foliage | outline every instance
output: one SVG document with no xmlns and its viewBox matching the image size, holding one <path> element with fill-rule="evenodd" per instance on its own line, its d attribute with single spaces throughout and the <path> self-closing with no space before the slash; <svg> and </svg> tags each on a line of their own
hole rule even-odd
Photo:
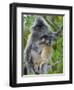
<svg viewBox="0 0 74 90">
<path fill-rule="evenodd" d="M 35 19 L 35 16 L 33 15 L 26 15 L 28 16 L 23 16 L 23 26 L 24 38 L 24 47 L 25 47 L 27 42 L 28 36 L 31 32 L 31 27 Z"/>
<path fill-rule="evenodd" d="M 59 36 L 58 36 L 57 40 L 56 40 L 54 45 L 53 48 L 54 52 L 53 50 L 52 62 L 51 65 L 52 63 L 52 68 L 53 69 L 49 70 L 49 74 L 56 74 L 63 73 L 63 33 L 62 35 L 63 31 L 62 31 L 61 35 Z M 28 15 L 24 16 L 23 14 L 23 24 L 24 38 L 24 49 L 25 47 L 27 42 L 28 36 L 31 32 L 31 27 L 35 20 L 36 16 L 37 15 Z M 54 15 L 50 15 L 48 16 L 42 16 L 46 19 L 49 20 L 49 21 L 51 28 L 52 31 L 57 31 L 58 28 L 62 26 L 63 26 L 63 16 Z M 56 63 L 57 62 L 59 63 Z"/>
</svg>

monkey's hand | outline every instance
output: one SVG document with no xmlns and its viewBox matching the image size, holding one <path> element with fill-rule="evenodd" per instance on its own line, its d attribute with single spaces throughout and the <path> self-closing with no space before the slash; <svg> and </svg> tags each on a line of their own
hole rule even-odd
<svg viewBox="0 0 74 90">
<path fill-rule="evenodd" d="M 32 50 L 33 50 L 39 55 L 40 55 L 42 50 L 35 44 L 32 44 Z"/>
</svg>

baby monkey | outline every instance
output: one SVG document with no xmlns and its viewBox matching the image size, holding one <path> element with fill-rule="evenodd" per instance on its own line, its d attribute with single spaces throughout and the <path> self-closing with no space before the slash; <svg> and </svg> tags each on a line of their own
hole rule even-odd
<svg viewBox="0 0 74 90">
<path fill-rule="evenodd" d="M 34 68 L 36 73 L 39 74 L 44 74 L 48 73 L 48 69 L 49 69 L 51 65 L 49 64 L 51 64 L 51 60 L 53 51 L 53 46 L 54 42 L 56 39 L 56 34 L 51 32 L 50 31 L 49 36 L 45 35 L 41 36 L 39 40 L 39 44 L 41 48 L 42 46 L 42 52 L 39 54 L 34 62 Z"/>
</svg>

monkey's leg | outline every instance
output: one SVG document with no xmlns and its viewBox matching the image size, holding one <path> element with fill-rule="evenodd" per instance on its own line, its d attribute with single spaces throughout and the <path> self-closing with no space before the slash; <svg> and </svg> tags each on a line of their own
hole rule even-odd
<svg viewBox="0 0 74 90">
<path fill-rule="evenodd" d="M 42 74 L 48 74 L 48 64 L 43 64 L 42 67 L 42 72 L 41 70 Z"/>
<path fill-rule="evenodd" d="M 33 71 L 31 65 L 31 56 L 32 58 L 31 52 L 32 48 L 32 44 L 28 44 L 30 45 L 26 48 L 25 59 L 26 64 L 27 74 L 29 74 L 33 73 Z"/>
<path fill-rule="evenodd" d="M 24 75 L 28 75 L 30 72 L 29 65 L 27 64 L 25 64 L 23 68 L 23 73 Z"/>
<path fill-rule="evenodd" d="M 30 66 L 28 66 L 28 75 L 31 74 L 35 74 L 33 68 Z"/>
</svg>

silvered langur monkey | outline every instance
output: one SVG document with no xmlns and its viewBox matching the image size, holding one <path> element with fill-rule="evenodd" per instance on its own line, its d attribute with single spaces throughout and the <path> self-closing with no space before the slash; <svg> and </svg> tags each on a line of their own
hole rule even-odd
<svg viewBox="0 0 74 90">
<path fill-rule="evenodd" d="M 24 57 L 24 67 L 23 74 L 29 74 L 27 75 L 32 74 L 47 74 L 48 72 L 49 66 L 49 62 L 50 62 L 53 50 L 53 49 L 52 45 L 53 47 L 53 42 L 54 42 L 57 36 L 60 31 L 56 32 L 51 32 L 51 30 L 49 26 L 44 19 L 40 16 L 38 17 L 37 18 L 33 26 L 32 27 L 32 32 L 27 43 L 27 46 L 25 50 Z"/>
</svg>

